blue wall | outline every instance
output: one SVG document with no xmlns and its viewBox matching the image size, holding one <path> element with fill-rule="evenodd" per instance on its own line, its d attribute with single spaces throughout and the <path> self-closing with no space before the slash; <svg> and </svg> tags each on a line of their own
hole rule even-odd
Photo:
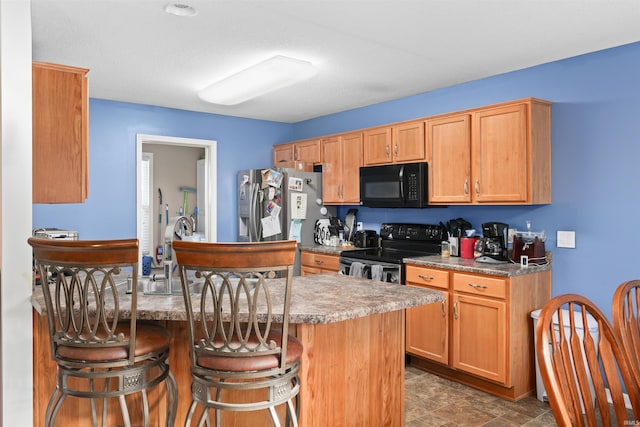
<svg viewBox="0 0 640 427">
<path fill-rule="evenodd" d="M 553 204 L 528 207 L 451 207 L 444 209 L 403 210 L 358 208 L 358 217 L 367 228 L 377 229 L 380 223 L 388 221 L 434 223 L 462 216 L 479 229 L 482 222 L 495 220 L 508 223 L 514 228 L 524 228 L 525 220 L 531 220 L 535 230 L 544 229 L 548 235 L 547 250 L 553 251 L 553 294 L 580 293 L 594 300 L 606 314 L 610 314 L 610 302 L 615 287 L 623 281 L 640 277 L 640 269 L 635 263 L 636 239 L 640 234 L 635 220 L 640 209 L 640 179 L 638 131 L 640 116 L 640 42 L 629 45 L 551 63 L 372 106 L 344 112 L 290 125 L 97 100 L 91 101 L 90 196 L 84 205 L 50 206 L 34 205 L 34 224 L 78 229 L 83 238 L 135 236 L 135 133 L 142 133 L 213 139 L 219 142 L 218 164 L 220 169 L 218 226 L 219 240 L 234 240 L 236 226 L 234 184 L 235 171 L 240 168 L 261 167 L 269 163 L 273 143 L 346 131 L 532 96 L 552 101 L 552 166 Z M 557 230 L 576 230 L 576 249 L 555 248 Z M 344 216 L 346 207 L 338 211 Z"/>
</svg>

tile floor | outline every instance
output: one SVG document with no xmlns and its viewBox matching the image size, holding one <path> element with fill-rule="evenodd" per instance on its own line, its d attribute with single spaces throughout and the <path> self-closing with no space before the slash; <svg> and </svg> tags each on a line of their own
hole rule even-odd
<svg viewBox="0 0 640 427">
<path fill-rule="evenodd" d="M 543 427 L 556 425 L 548 403 L 539 401 L 534 396 L 525 398 L 517 402 L 511 402 L 483 392 L 428 373 L 414 367 L 407 366 L 405 378 L 405 426 L 417 427 L 430 426 L 484 426 L 489 427 L 502 426 L 506 427 L 513 426 Z"/>
</svg>

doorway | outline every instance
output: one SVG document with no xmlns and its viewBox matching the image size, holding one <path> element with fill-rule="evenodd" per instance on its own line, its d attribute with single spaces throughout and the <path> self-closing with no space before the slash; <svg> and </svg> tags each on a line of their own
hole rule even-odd
<svg viewBox="0 0 640 427">
<path fill-rule="evenodd" d="M 164 234 L 166 212 L 160 211 L 159 207 L 157 190 L 154 186 L 153 181 L 149 182 L 148 167 L 153 168 L 153 164 L 158 162 L 153 160 L 150 162 L 147 152 L 154 146 L 166 146 L 167 149 L 184 151 L 198 149 L 204 153 L 204 160 L 200 162 L 203 170 L 200 174 L 203 182 L 198 184 L 200 209 L 203 214 L 199 222 L 198 229 L 204 236 L 205 241 L 212 242 L 217 241 L 217 173 L 216 169 L 217 159 L 217 142 L 212 140 L 195 139 L 143 134 L 137 134 L 136 153 L 136 218 L 137 239 L 141 242 L 139 256 L 141 260 L 144 253 L 154 257 L 154 253 L 150 252 L 150 248 L 154 247 L 158 241 L 162 241 Z M 161 222 L 159 229 L 160 235 L 150 239 L 158 224 L 159 214 Z M 170 216 L 177 214 L 177 208 L 175 204 L 170 209 Z M 185 183 L 177 182 L 173 190 L 178 190 Z M 197 165 L 193 163 L 194 173 Z"/>
</svg>

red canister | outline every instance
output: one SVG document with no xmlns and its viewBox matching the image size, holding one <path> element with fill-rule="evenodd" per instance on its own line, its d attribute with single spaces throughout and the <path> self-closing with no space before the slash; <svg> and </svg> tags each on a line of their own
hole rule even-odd
<svg viewBox="0 0 640 427">
<path fill-rule="evenodd" d="M 477 237 L 462 237 L 460 240 L 460 254 L 461 258 L 472 259 L 474 258 L 474 250 L 476 241 L 480 238 L 476 236 Z"/>
</svg>

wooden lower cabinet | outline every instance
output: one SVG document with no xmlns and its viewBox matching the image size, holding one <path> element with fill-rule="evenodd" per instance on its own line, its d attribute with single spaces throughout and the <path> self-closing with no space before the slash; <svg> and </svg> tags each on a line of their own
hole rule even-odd
<svg viewBox="0 0 640 427">
<path fill-rule="evenodd" d="M 407 285 L 439 290 L 445 294 L 446 303 L 438 308 L 435 304 L 407 309 L 406 320 L 406 351 L 414 365 L 440 375 L 511 400 L 516 400 L 535 393 L 534 334 L 530 313 L 544 305 L 551 298 L 551 271 L 546 271 L 516 276 L 502 277 L 467 273 L 408 264 L 406 268 Z"/>
<path fill-rule="evenodd" d="M 335 273 L 339 272 L 339 256 L 335 255 L 321 254 L 309 251 L 302 250 L 301 253 L 301 275 L 306 275 L 328 273 Z"/>
</svg>

